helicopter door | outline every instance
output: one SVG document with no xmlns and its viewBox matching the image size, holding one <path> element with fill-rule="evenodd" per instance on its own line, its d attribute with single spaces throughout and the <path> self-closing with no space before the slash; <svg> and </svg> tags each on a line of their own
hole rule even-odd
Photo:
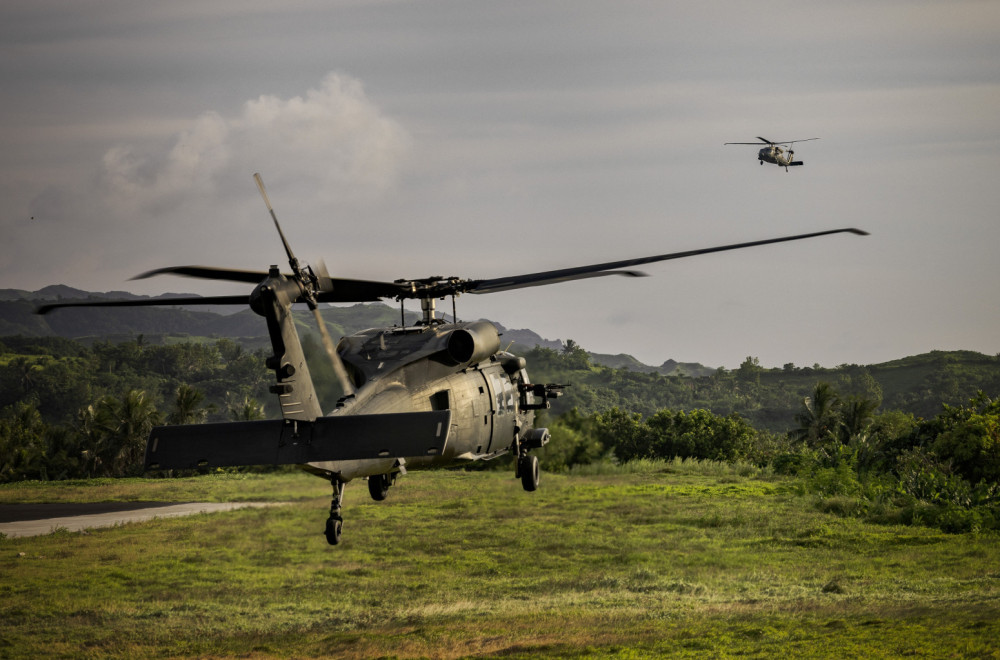
<svg viewBox="0 0 1000 660">
<path fill-rule="evenodd" d="M 510 446 L 514 436 L 515 418 L 516 409 L 515 392 L 510 380 L 504 377 L 503 372 L 498 369 L 487 376 L 490 389 L 493 425 L 489 451 L 497 451 Z"/>
<path fill-rule="evenodd" d="M 475 445 L 475 453 L 479 454 L 489 451 L 493 430 L 495 408 L 488 376 L 483 371 L 475 370 L 477 376 L 475 386 L 477 391 L 473 391 L 472 410 L 472 425 L 475 430 L 472 436 L 476 438 Z"/>
</svg>

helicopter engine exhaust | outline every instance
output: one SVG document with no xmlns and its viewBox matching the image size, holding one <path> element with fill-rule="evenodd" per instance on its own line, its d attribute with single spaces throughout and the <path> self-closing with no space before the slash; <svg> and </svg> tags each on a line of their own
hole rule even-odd
<svg viewBox="0 0 1000 660">
<path fill-rule="evenodd" d="M 447 341 L 445 353 L 450 362 L 454 365 L 468 365 L 478 363 L 486 359 L 498 351 L 500 347 L 500 339 L 496 328 L 492 323 L 480 321 L 453 331 Z"/>
</svg>

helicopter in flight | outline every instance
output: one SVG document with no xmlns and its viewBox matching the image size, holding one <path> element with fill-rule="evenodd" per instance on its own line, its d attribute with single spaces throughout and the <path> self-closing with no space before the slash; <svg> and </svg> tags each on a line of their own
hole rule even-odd
<svg viewBox="0 0 1000 660">
<path fill-rule="evenodd" d="M 752 145 L 759 146 L 762 144 L 767 145 L 760 149 L 758 153 L 758 159 L 761 165 L 766 162 L 782 166 L 788 171 L 788 167 L 793 166 L 800 166 L 804 164 L 802 160 L 798 161 L 794 160 L 794 152 L 791 147 L 793 143 L 816 140 L 821 138 L 812 138 L 787 141 L 773 141 L 758 136 L 759 142 L 734 142 L 724 143 L 724 146 L 729 145 Z M 780 145 L 788 146 L 787 150 Z"/>
<path fill-rule="evenodd" d="M 371 498 L 384 501 L 391 485 L 408 470 L 456 466 L 512 454 L 515 474 L 526 492 L 538 489 L 540 471 L 537 456 L 530 453 L 549 442 L 549 430 L 534 427 L 534 411 L 547 408 L 566 385 L 532 383 L 524 359 L 501 349 L 500 332 L 488 321 L 458 322 L 454 299 L 461 294 L 488 294 L 601 276 L 645 276 L 631 266 L 840 233 L 868 234 L 856 228 L 836 229 L 584 266 L 488 279 L 467 279 L 440 276 L 382 282 L 331 277 L 321 261 L 315 267 L 299 262 L 285 237 L 258 173 L 253 176 L 284 246 L 290 272 L 283 273 L 274 264 L 266 271 L 235 270 L 210 266 L 165 267 L 141 274 L 135 279 L 167 274 L 255 285 L 248 295 L 58 302 L 38 307 L 37 314 L 77 306 L 246 305 L 265 319 L 273 352 L 265 364 L 276 376 L 270 391 L 277 396 L 282 419 L 154 427 L 147 441 L 144 466 L 147 470 L 190 469 L 251 465 L 295 465 L 330 482 L 334 491 L 324 533 L 329 544 L 339 544 L 343 530 L 342 499 L 347 482 L 366 477 Z M 335 347 L 320 313 L 319 304 L 373 302 L 385 299 L 419 299 L 423 316 L 416 324 L 367 329 L 341 339 Z M 344 392 L 328 415 L 323 413 L 292 315 L 294 303 L 305 303 L 313 314 L 326 352 Z M 437 317 L 436 300 L 452 297 L 453 323 Z"/>
</svg>

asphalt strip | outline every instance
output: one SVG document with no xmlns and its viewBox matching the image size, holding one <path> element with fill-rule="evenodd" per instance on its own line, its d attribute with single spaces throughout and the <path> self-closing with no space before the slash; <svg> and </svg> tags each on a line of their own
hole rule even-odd
<svg viewBox="0 0 1000 660">
<path fill-rule="evenodd" d="M 0 534 L 8 538 L 44 535 L 60 530 L 74 532 L 135 522 L 141 522 L 159 518 L 177 517 L 202 513 L 211 513 L 251 507 L 269 507 L 284 504 L 276 502 L 180 503 L 148 502 L 133 502 L 129 503 L 55 504 L 0 505 Z"/>
</svg>

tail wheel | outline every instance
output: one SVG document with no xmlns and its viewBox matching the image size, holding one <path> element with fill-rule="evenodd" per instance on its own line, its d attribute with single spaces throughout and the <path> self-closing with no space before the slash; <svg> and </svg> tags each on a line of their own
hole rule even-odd
<svg viewBox="0 0 1000 660">
<path fill-rule="evenodd" d="M 519 472 L 524 490 L 529 492 L 533 492 L 538 488 L 540 472 L 538 458 L 533 455 L 528 455 L 519 459 Z"/>
</svg>

